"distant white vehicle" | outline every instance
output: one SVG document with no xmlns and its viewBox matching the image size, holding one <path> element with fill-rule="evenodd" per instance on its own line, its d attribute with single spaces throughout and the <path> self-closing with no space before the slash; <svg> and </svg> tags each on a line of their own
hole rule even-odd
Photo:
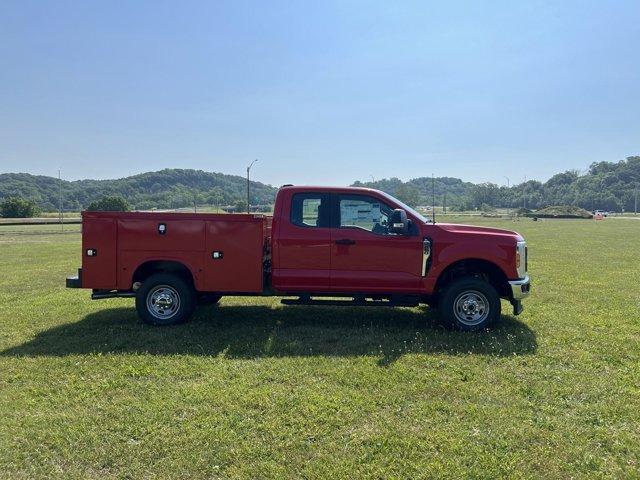
<svg viewBox="0 0 640 480">
<path fill-rule="evenodd" d="M 592 213 L 595 215 L 599 215 L 599 214 L 605 217 L 606 217 L 610 214 L 609 213 L 608 211 L 598 210 L 596 210 Z"/>
</svg>

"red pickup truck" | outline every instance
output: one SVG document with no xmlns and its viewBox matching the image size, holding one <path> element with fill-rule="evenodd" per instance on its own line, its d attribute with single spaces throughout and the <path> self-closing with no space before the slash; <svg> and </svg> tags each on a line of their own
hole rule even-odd
<svg viewBox="0 0 640 480">
<path fill-rule="evenodd" d="M 153 325 L 175 324 L 186 320 L 200 302 L 216 302 L 223 296 L 234 295 L 281 296 L 283 303 L 292 305 L 415 306 L 423 302 L 437 309 L 442 319 L 452 326 L 464 330 L 479 330 L 499 318 L 502 298 L 511 302 L 515 316 L 522 311 L 521 300 L 530 293 L 530 281 L 527 272 L 527 248 L 524 240 L 518 233 L 492 228 L 430 222 L 416 211 L 384 192 L 363 188 L 283 186 L 277 194 L 273 216 L 246 214 L 200 214 L 145 212 L 82 212 L 82 265 L 77 276 L 67 278 L 67 288 L 92 288 L 92 298 L 135 297 L 137 311 L 142 320 Z"/>
</svg>

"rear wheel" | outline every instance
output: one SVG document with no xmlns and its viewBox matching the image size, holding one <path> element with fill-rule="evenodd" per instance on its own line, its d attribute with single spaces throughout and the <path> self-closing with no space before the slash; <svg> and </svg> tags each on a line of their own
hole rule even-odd
<svg viewBox="0 0 640 480">
<path fill-rule="evenodd" d="M 177 324 L 186 321 L 195 308 L 195 294 L 193 288 L 179 276 L 168 274 L 154 274 L 145 280 L 136 294 L 136 308 L 139 316 L 146 323 L 160 326 Z"/>
<path fill-rule="evenodd" d="M 493 286 L 486 281 L 475 277 L 466 277 L 455 281 L 445 288 L 438 309 L 441 317 L 448 325 L 459 330 L 476 331 L 485 328 L 498 319 L 501 312 L 501 303 L 498 294 Z"/>
</svg>

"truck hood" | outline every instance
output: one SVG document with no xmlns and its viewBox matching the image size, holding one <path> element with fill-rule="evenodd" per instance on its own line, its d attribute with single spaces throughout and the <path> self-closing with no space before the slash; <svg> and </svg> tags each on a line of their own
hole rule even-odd
<svg viewBox="0 0 640 480">
<path fill-rule="evenodd" d="M 496 240 L 511 241 L 515 242 L 522 241 L 523 237 L 516 232 L 507 230 L 489 227 L 458 224 L 437 223 L 430 225 L 453 234 L 471 234 L 489 238 L 492 237 Z"/>
</svg>

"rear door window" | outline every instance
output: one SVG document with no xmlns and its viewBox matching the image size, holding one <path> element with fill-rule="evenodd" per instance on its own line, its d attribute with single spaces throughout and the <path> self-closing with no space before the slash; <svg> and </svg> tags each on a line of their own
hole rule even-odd
<svg viewBox="0 0 640 480">
<path fill-rule="evenodd" d="M 329 201 L 330 197 L 328 194 L 318 193 L 298 193 L 293 195 L 292 199 L 290 220 L 292 224 L 302 227 L 315 227 L 328 228 L 330 225 L 330 205 Z"/>
</svg>

